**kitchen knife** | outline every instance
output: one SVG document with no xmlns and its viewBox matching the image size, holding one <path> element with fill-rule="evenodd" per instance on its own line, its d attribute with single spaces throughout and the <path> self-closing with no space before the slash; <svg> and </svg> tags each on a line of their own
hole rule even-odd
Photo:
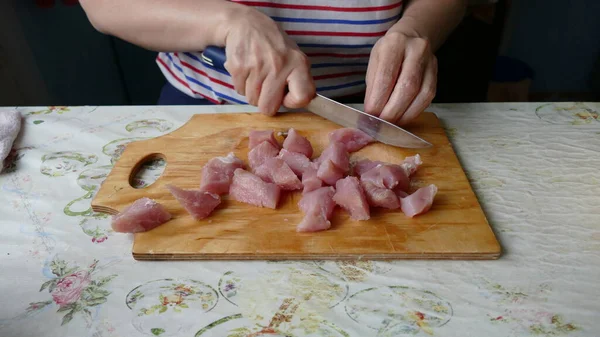
<svg viewBox="0 0 600 337">
<path fill-rule="evenodd" d="M 405 148 L 425 148 L 433 145 L 415 135 L 391 123 L 379 118 L 337 102 L 321 95 L 317 93 L 316 95 L 306 107 L 310 111 L 335 123 L 345 127 L 358 129 L 366 133 L 378 141 L 393 146 Z M 206 66 L 228 73 L 224 66 L 226 59 L 225 49 L 212 46 L 208 46 L 202 53 L 201 59 Z"/>
</svg>

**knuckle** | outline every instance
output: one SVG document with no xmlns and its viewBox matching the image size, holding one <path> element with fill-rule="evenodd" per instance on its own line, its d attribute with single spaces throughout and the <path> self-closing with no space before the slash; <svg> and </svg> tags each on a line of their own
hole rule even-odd
<svg viewBox="0 0 600 337">
<path fill-rule="evenodd" d="M 414 76 L 410 76 L 402 80 L 400 86 L 402 90 L 412 95 L 416 94 L 418 91 L 420 84 L 420 80 L 418 77 Z"/>
</svg>

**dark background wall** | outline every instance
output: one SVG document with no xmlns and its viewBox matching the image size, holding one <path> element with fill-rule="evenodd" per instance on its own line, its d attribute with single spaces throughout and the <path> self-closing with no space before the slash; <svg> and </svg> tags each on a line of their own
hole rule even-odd
<svg viewBox="0 0 600 337">
<path fill-rule="evenodd" d="M 53 8 L 39 8 L 34 1 L 3 0 L 0 8 L 0 105 L 92 105 L 155 104 L 164 81 L 155 63 L 156 54 L 96 32 L 90 24 L 80 6 L 68 6 L 57 0 Z M 600 0 L 580 0 L 568 2 L 559 0 L 535 0 L 507 2 L 502 0 L 495 5 L 496 19 L 486 23 L 473 14 L 467 17 L 440 52 L 440 86 L 437 102 L 452 101 L 459 102 L 484 101 L 497 52 L 523 61 L 533 69 L 535 73 L 531 86 L 532 97 L 561 100 L 578 99 L 582 96 L 598 100 L 600 55 L 600 21 L 596 19 L 600 10 Z"/>
</svg>

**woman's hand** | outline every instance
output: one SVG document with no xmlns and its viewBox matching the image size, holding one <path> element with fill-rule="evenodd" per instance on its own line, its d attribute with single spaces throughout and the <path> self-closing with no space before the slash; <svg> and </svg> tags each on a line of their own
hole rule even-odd
<svg viewBox="0 0 600 337">
<path fill-rule="evenodd" d="M 432 101 L 436 93 L 437 73 L 437 60 L 433 52 L 429 41 L 421 37 L 415 32 L 396 31 L 390 31 L 376 43 L 372 51 L 368 67 L 366 78 L 367 87 L 365 99 L 365 111 L 393 123 L 401 125 L 408 123 L 419 115 Z"/>
<path fill-rule="evenodd" d="M 302 108 L 315 96 L 315 88 L 310 71 L 310 66 L 307 56 L 302 52 L 294 41 L 289 38 L 273 20 L 255 9 L 247 8 L 237 19 L 228 30 L 225 41 L 225 46 L 227 59 L 225 67 L 232 77 L 236 91 L 247 98 L 249 104 L 257 106 L 261 112 L 270 115 L 274 115 L 282 104 L 289 108 Z"/>
</svg>

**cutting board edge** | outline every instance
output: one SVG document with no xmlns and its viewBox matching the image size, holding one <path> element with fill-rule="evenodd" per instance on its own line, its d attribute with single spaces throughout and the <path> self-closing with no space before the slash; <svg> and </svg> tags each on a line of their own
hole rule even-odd
<svg viewBox="0 0 600 337">
<path fill-rule="evenodd" d="M 204 260 L 237 261 L 270 261 L 293 260 L 350 260 L 354 261 L 367 260 L 379 260 L 383 261 L 396 260 L 497 260 L 502 256 L 501 252 L 489 252 L 491 253 L 439 254 L 441 253 L 423 254 L 342 254 L 336 256 L 323 254 L 313 255 L 294 255 L 296 254 L 284 255 L 258 254 L 253 256 L 243 255 L 238 256 L 230 254 L 176 254 L 154 254 L 150 255 L 146 254 L 132 254 L 134 259 L 140 261 L 188 261 L 195 260 L 200 261 Z"/>
</svg>

